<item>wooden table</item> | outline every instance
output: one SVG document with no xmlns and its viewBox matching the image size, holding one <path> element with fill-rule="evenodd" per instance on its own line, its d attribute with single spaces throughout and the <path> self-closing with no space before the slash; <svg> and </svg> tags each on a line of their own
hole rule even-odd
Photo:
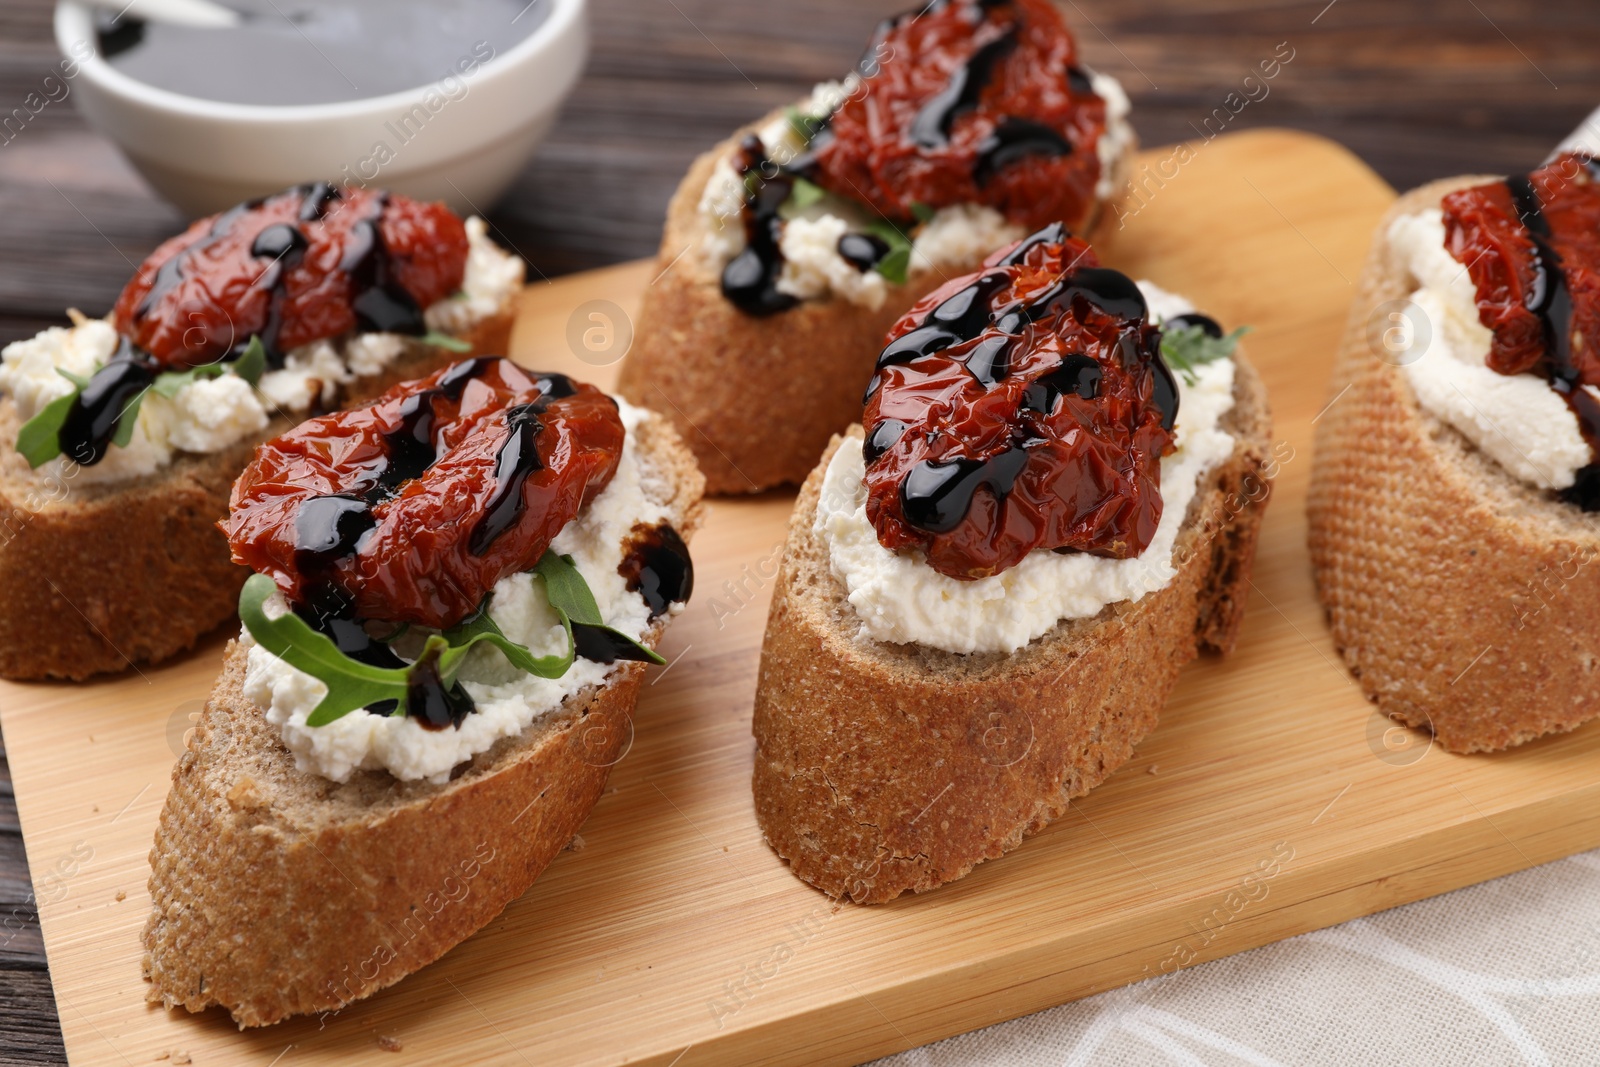
<svg viewBox="0 0 1600 1067">
<path fill-rule="evenodd" d="M 1147 145 L 1190 138 L 1255 66 L 1286 42 L 1295 57 L 1262 97 L 1231 118 L 1228 129 L 1284 124 L 1344 140 L 1398 188 L 1454 172 L 1519 170 L 1534 164 L 1600 100 L 1600 12 L 1590 0 L 1416 0 L 1403 4 L 1373 0 L 1254 0 L 1249 5 L 1175 0 L 1069 0 L 1067 6 L 1089 64 L 1119 76 L 1134 98 L 1137 126 Z M 557 130 L 496 215 L 496 224 L 539 274 L 550 276 L 651 253 L 665 203 L 691 156 L 735 126 L 849 66 L 875 20 L 908 0 L 800 0 L 781 6 L 724 0 L 594 0 L 594 57 Z M 63 320 L 65 306 L 103 313 L 139 259 L 183 222 L 174 210 L 158 202 L 107 143 L 91 134 L 68 104 L 52 104 L 17 132 L 0 133 L 0 342 Z M 0 1063 L 59 1063 L 63 1055 L 0 741 Z M 0 120 L 32 90 L 55 59 L 46 0 L 7 0 L 0 12 Z"/>
</svg>

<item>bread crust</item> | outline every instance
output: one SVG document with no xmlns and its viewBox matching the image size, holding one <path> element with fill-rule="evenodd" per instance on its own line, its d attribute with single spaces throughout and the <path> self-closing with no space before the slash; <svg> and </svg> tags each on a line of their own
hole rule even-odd
<svg viewBox="0 0 1600 1067">
<path fill-rule="evenodd" d="M 12 447 L 0 448 L 0 676 L 16 680 L 62 678 L 75 680 L 162 661 L 192 647 L 199 637 L 236 613 L 238 591 L 249 572 L 231 563 L 229 545 L 214 524 L 227 515 L 231 483 L 249 461 L 259 443 L 292 427 L 298 419 L 280 415 L 259 435 L 214 454 L 177 456 L 171 465 L 141 479 L 104 486 L 74 486 L 70 480 L 47 485 Z M 384 373 L 351 383 L 344 404 L 352 405 L 373 397 L 397 382 L 423 375 L 463 355 L 413 343 Z M 466 338 L 474 355 L 506 352 L 514 314 L 511 306 L 478 324 Z M 13 401 L 0 398 L 0 440 L 13 442 L 20 424 Z"/>
<path fill-rule="evenodd" d="M 1500 179 L 1477 175 L 1432 183 L 1401 197 L 1378 226 L 1329 387 L 1331 405 L 1318 421 L 1308 506 L 1309 545 L 1319 590 L 1336 644 L 1365 692 L 1383 714 L 1411 726 L 1430 730 L 1443 748 L 1460 753 L 1501 750 L 1549 733 L 1565 732 L 1600 714 L 1600 566 L 1600 519 L 1516 480 L 1451 427 L 1422 409 L 1401 368 L 1381 359 L 1368 342 L 1368 319 L 1386 303 L 1405 300 L 1415 286 L 1385 237 L 1393 219 L 1435 206 L 1450 191 Z"/>
<path fill-rule="evenodd" d="M 703 252 L 706 230 L 697 205 L 718 161 L 731 155 L 741 138 L 781 116 L 777 110 L 697 158 L 671 200 L 658 259 L 658 276 L 644 292 L 632 347 L 620 370 L 619 393 L 629 400 L 668 414 L 695 452 L 713 495 L 745 494 L 802 481 L 830 437 L 861 417 L 862 396 L 889 329 L 916 301 L 948 279 L 939 271 L 913 273 L 905 285 L 890 284 L 883 306 L 875 311 L 839 298 L 805 301 L 780 314 L 758 318 L 739 311 L 720 292 L 720 272 Z M 1131 145 L 1120 161 L 1115 187 L 1122 192 L 1136 147 Z M 1101 206 L 1087 233 L 1115 215 L 1108 205 Z"/>
<path fill-rule="evenodd" d="M 835 898 L 871 904 L 935 888 L 1020 845 L 1131 757 L 1135 745 L 1152 730 L 1182 666 L 1202 650 L 1231 651 L 1241 618 L 1260 525 L 1270 493 L 1270 420 L 1260 379 L 1241 357 L 1229 427 L 1236 449 L 1196 497 L 1174 550 L 1180 572 L 1166 588 L 1139 601 L 1108 606 L 1097 618 L 1064 622 L 1016 654 L 957 655 L 923 647 L 855 641 L 858 624 L 812 526 L 824 471 L 840 439 L 834 441 L 801 490 L 791 524 L 764 640 L 753 721 L 757 747 L 753 778 L 757 819 L 768 842 L 802 879 Z"/>
<path fill-rule="evenodd" d="M 631 719 L 645 665 L 622 663 L 604 685 L 585 688 L 546 718 L 462 766 L 449 784 L 402 783 L 382 771 L 359 771 L 343 786 L 295 769 L 294 757 L 243 690 L 248 650 L 231 641 L 222 671 L 191 742 L 177 764 L 150 856 L 152 913 L 143 935 L 147 1000 L 195 1012 L 221 1004 L 242 1028 L 267 1025 L 299 1013 L 332 1012 L 401 980 L 483 927 L 528 888 L 584 821 L 632 737 Z M 674 488 L 669 513 L 687 540 L 703 519 L 703 483 L 690 454 L 664 419 L 640 427 L 640 443 Z M 646 636 L 654 647 L 668 620 L 661 619 Z"/>
</svg>

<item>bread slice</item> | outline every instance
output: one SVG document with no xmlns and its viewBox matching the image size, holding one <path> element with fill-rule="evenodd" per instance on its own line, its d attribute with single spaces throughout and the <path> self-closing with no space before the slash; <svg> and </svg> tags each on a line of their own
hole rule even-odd
<svg viewBox="0 0 1600 1067">
<path fill-rule="evenodd" d="M 882 307 L 874 311 L 838 297 L 807 301 L 776 315 L 758 318 L 741 312 L 721 294 L 719 269 L 705 253 L 706 228 L 698 203 L 717 163 L 732 154 L 740 139 L 782 116 L 778 111 L 742 129 L 694 162 L 671 201 L 659 253 L 657 277 L 644 292 L 632 347 L 621 369 L 618 392 L 629 400 L 671 416 L 701 463 L 712 495 L 745 494 L 802 481 L 828 440 L 861 416 L 861 398 L 889 328 L 918 300 L 949 278 L 939 271 L 912 272 L 905 285 L 890 284 Z M 1135 148 L 1130 146 L 1120 159 L 1115 188 L 1125 190 Z M 1102 206 L 1099 219 L 1115 217 Z"/>
<path fill-rule="evenodd" d="M 177 454 L 172 464 L 144 478 L 95 486 L 45 481 L 12 446 L 0 447 L 0 676 L 20 680 L 50 678 L 76 679 L 161 661 L 193 646 L 197 638 L 236 614 L 238 592 L 249 572 L 231 563 L 227 542 L 214 523 L 227 516 L 229 489 L 259 443 L 287 430 L 299 419 L 280 414 L 260 434 L 214 454 Z M 347 387 L 346 405 L 373 398 L 398 381 L 419 377 L 464 355 L 408 340 L 403 353 L 381 374 L 359 379 Z M 515 309 L 510 302 L 494 316 L 479 322 L 464 339 L 475 354 L 503 354 L 507 349 Z M 0 397 L 0 441 L 15 442 L 20 420 L 11 397 Z"/>
<path fill-rule="evenodd" d="M 935 888 L 1016 847 L 1130 758 L 1136 744 L 1153 729 L 1181 668 L 1202 649 L 1230 652 L 1241 620 L 1261 521 L 1269 495 L 1270 418 L 1264 389 L 1252 367 L 1238 356 L 1234 407 L 1221 423 L 1237 440 L 1233 455 L 1211 472 L 1191 504 L 1174 550 L 1180 571 L 1167 587 L 1136 602 L 1110 605 L 1093 619 L 1065 621 L 1015 654 L 958 655 L 920 646 L 857 641 L 858 622 L 813 525 L 824 471 L 840 441 L 837 437 L 798 495 L 767 624 L 752 723 L 757 745 L 753 782 L 757 818 L 767 840 L 803 880 L 837 898 L 872 904 Z"/>
<path fill-rule="evenodd" d="M 1384 236 L 1395 218 L 1434 207 L 1451 191 L 1500 179 L 1481 175 L 1435 182 L 1402 196 L 1380 225 L 1355 299 L 1330 386 L 1330 406 L 1318 421 L 1308 507 L 1310 548 L 1318 585 L 1336 643 L 1365 692 L 1383 714 L 1413 727 L 1430 729 L 1442 747 L 1455 752 L 1494 751 L 1575 727 L 1600 714 L 1600 570 L 1600 518 L 1516 480 L 1453 428 L 1422 409 L 1401 368 L 1384 361 L 1368 346 L 1368 319 L 1386 302 L 1406 299 L 1416 286 Z"/>
<path fill-rule="evenodd" d="M 398 781 L 383 771 L 358 771 L 343 785 L 296 769 L 293 757 L 257 707 L 243 695 L 247 649 L 234 641 L 188 749 L 177 763 L 150 857 L 152 913 L 143 935 L 149 1001 L 196 1011 L 221 1004 L 242 1028 L 267 1025 L 297 1014 L 335 1011 L 424 967 L 489 922 L 526 889 L 574 835 L 602 793 L 609 772 L 626 749 L 644 664 L 620 663 L 604 685 L 581 690 L 549 716 L 457 769 L 448 785 Z M 675 527 L 687 539 L 701 522 L 703 481 L 690 454 L 665 419 L 649 419 L 637 430 L 639 455 Z M 653 647 L 666 623 L 663 617 L 645 637 Z"/>
</svg>

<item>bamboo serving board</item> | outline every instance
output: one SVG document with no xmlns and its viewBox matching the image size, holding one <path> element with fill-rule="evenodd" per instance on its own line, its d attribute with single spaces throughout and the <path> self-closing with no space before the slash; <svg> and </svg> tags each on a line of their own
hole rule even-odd
<svg viewBox="0 0 1600 1067">
<path fill-rule="evenodd" d="M 1327 400 L 1325 382 L 1371 230 L 1394 193 L 1343 148 L 1302 134 L 1268 131 L 1223 137 L 1176 161 L 1169 148 L 1145 154 L 1154 169 L 1126 226 L 1101 247 L 1106 262 L 1186 294 L 1226 324 L 1255 324 L 1248 346 L 1272 393 L 1280 468 L 1237 655 L 1188 667 L 1158 730 L 1118 774 L 1017 851 L 936 892 L 878 907 L 837 906 L 799 882 L 763 843 L 752 814 L 750 717 L 762 628 L 790 504 L 787 493 L 719 503 L 693 547 L 699 573 L 694 601 L 666 635 L 663 668 L 643 688 L 633 741 L 574 851 L 564 852 L 523 899 L 438 963 L 340 1014 L 240 1034 L 223 1013 L 171 1014 L 145 1004 L 138 939 L 148 909 L 146 857 L 184 727 L 207 693 L 223 637 L 177 663 L 90 685 L 0 685 L 0 711 L 67 1050 L 74 1064 L 148 1064 L 182 1051 L 197 1065 L 462 1063 L 851 1064 L 1600 845 L 1600 729 L 1592 727 L 1493 757 L 1453 757 L 1375 714 L 1341 665 L 1313 595 L 1303 517 L 1313 422 Z M 641 262 L 529 288 L 513 348 L 527 362 L 609 383 L 616 369 L 586 349 L 607 346 L 606 301 L 630 312 L 656 268 Z"/>
</svg>

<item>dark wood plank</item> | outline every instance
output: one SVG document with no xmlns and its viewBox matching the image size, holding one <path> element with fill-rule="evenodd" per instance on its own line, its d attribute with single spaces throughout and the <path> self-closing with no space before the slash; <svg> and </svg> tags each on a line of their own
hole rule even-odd
<svg viewBox="0 0 1600 1067">
<path fill-rule="evenodd" d="M 1250 73 L 1285 41 L 1295 58 L 1226 128 L 1292 125 L 1343 141 L 1399 188 L 1457 172 L 1523 170 L 1536 162 L 1600 100 L 1600 7 L 1591 0 L 1409 0 L 1067 0 L 1088 63 L 1120 77 L 1134 99 L 1136 124 L 1146 145 L 1193 138 Z M 691 158 L 734 128 L 849 68 L 875 22 L 914 0 L 810 0 L 760 5 L 738 0 L 592 0 L 594 49 L 588 70 L 545 146 L 492 217 L 538 274 L 554 275 L 653 253 L 666 203 Z M 139 260 L 183 223 L 177 212 L 156 200 L 119 155 L 64 102 L 46 107 L 16 135 L 0 138 L 0 344 L 64 320 L 67 306 L 103 314 Z M 0 739 L 0 1062 L 62 1062 L 60 1043 Z M 0 6 L 0 118 L 11 113 L 57 61 L 50 30 L 51 0 L 8 0 Z"/>
</svg>

